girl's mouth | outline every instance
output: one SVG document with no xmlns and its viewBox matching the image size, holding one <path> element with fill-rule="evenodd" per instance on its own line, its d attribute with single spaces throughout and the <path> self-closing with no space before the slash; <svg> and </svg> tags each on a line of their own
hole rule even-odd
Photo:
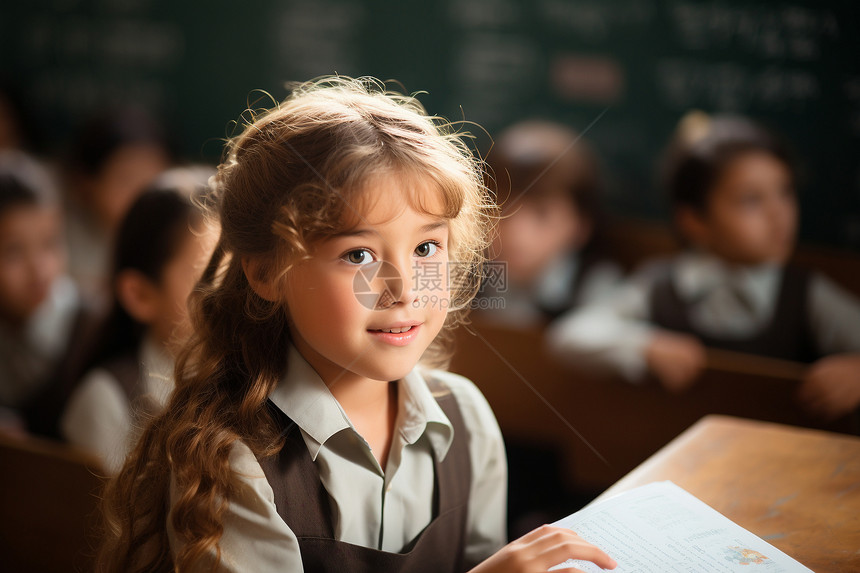
<svg viewBox="0 0 860 573">
<path fill-rule="evenodd" d="M 396 346 L 405 346 L 412 342 L 417 337 L 421 325 L 420 324 L 378 329 L 373 329 L 367 330 L 370 334 L 382 342 Z"/>
<path fill-rule="evenodd" d="M 414 326 L 410 325 L 411 326 L 393 328 L 389 329 L 378 329 L 375 331 L 381 332 L 385 332 L 399 334 L 399 333 L 408 332 Z"/>
</svg>

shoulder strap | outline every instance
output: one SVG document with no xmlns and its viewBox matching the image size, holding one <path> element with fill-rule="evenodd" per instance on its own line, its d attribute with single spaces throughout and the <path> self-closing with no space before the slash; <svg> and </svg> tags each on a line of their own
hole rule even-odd
<svg viewBox="0 0 860 573">
<path fill-rule="evenodd" d="M 460 408 L 450 388 L 440 380 L 431 376 L 427 376 L 427 383 L 434 397 L 450 422 L 454 432 L 454 438 L 444 460 L 436 460 L 436 486 L 434 490 L 434 518 L 467 505 L 471 488 L 472 477 L 471 458 L 469 450 L 470 437 Z M 461 525 L 463 529 L 460 538 L 466 540 L 465 519 Z M 465 540 L 460 549 L 461 556 L 465 546 Z"/>
<path fill-rule="evenodd" d="M 130 404 L 136 400 L 141 396 L 142 392 L 140 381 L 140 364 L 136 352 L 127 352 L 119 356 L 110 360 L 102 366 L 106 370 L 118 381 L 126 396 Z"/>
<path fill-rule="evenodd" d="M 285 440 L 282 448 L 277 454 L 259 460 L 261 466 L 273 491 L 275 503 L 278 513 L 298 537 L 311 537 L 333 539 L 334 533 L 331 518 L 330 500 L 304 442 L 300 428 L 270 400 L 266 404 L 267 410 L 276 424 Z"/>
</svg>

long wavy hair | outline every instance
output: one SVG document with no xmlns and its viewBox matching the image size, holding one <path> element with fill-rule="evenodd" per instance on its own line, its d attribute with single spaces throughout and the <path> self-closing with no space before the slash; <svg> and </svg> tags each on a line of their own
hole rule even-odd
<svg viewBox="0 0 860 573">
<path fill-rule="evenodd" d="M 219 562 L 223 514 L 233 494 L 228 455 L 234 442 L 241 439 L 259 459 L 277 453 L 284 443 L 265 407 L 267 398 L 287 369 L 288 314 L 281 304 L 266 301 L 251 289 L 241 263 L 243 257 L 255 257 L 269 277 L 284 277 L 294 263 L 312 255 L 313 244 L 352 225 L 366 195 L 364 184 L 382 173 L 415 178 L 425 184 L 403 188 L 425 188 L 430 181 L 443 199 L 441 216 L 449 220 L 450 234 L 452 308 L 441 334 L 422 356 L 422 363 L 444 367 L 450 355 L 449 331 L 464 320 L 468 305 L 479 285 L 484 254 L 496 214 L 495 202 L 483 182 L 483 162 L 472 154 L 455 126 L 428 115 L 416 98 L 388 90 L 385 84 L 371 78 L 328 77 L 295 86 L 288 98 L 270 110 L 250 112 L 242 132 L 228 142 L 225 158 L 211 182 L 213 208 L 221 228 L 218 244 L 188 303 L 194 332 L 179 354 L 175 371 L 176 389 L 165 411 L 151 421 L 117 477 L 107 485 L 103 505 L 105 531 L 98 561 L 99 572 L 182 571 Z M 426 205 L 439 204 L 416 192 L 404 191 L 414 208 L 427 211 Z M 167 527 L 173 530 L 178 548 L 171 551 Z"/>
</svg>

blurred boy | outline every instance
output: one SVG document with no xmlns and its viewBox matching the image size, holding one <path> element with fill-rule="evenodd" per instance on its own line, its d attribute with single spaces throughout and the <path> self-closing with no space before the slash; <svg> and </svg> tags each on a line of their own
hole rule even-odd
<svg viewBox="0 0 860 573">
<path fill-rule="evenodd" d="M 788 264 L 794 245 L 798 216 L 793 167 L 785 148 L 762 128 L 744 119 L 728 117 L 708 118 L 701 114 L 686 117 L 670 150 L 666 179 L 674 209 L 674 222 L 688 249 L 671 260 L 648 264 L 608 304 L 566 317 L 554 331 L 553 348 L 562 356 L 609 365 L 632 381 L 650 372 L 670 391 L 682 391 L 693 384 L 706 364 L 706 346 L 813 364 L 799 394 L 807 409 L 826 418 L 836 418 L 854 410 L 860 403 L 860 335 L 860 302 L 823 276 Z"/>
<path fill-rule="evenodd" d="M 60 209 L 52 180 L 40 165 L 23 153 L 7 151 L 0 153 L 0 405 L 7 428 L 24 424 L 16 416 L 50 382 L 53 371 L 64 354 L 79 311 L 79 298 L 74 284 L 64 275 L 65 263 Z"/>
</svg>

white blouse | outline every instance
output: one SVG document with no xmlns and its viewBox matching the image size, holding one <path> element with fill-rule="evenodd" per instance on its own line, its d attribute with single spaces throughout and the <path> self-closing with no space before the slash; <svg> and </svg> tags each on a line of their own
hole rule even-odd
<svg viewBox="0 0 860 573">
<path fill-rule="evenodd" d="M 141 430 L 129 403 L 128 398 L 119 381 L 106 369 L 96 368 L 87 373 L 72 395 L 61 419 L 61 430 L 66 440 L 95 454 L 103 460 L 105 470 L 112 474 L 117 474 Z M 159 344 L 149 338 L 145 338 L 138 353 L 142 391 L 159 408 L 164 408 L 174 387 L 173 376 L 174 361 Z"/>
</svg>

